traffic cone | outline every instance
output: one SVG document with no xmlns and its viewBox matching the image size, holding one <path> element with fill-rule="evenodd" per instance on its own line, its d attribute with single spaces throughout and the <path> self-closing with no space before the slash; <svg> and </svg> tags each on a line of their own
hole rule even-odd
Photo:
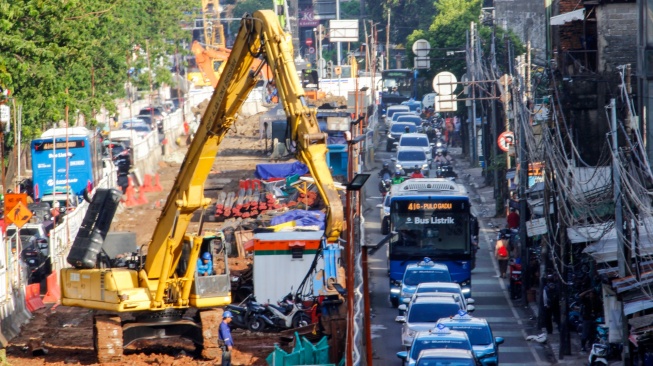
<svg viewBox="0 0 653 366">
<path fill-rule="evenodd" d="M 160 183 L 160 178 L 159 173 L 156 173 L 155 178 L 155 183 L 153 187 L 153 191 L 159 191 L 157 192 L 163 191 L 163 189 Z"/>
<path fill-rule="evenodd" d="M 146 197 L 145 196 L 145 191 L 144 191 L 141 189 L 139 189 L 139 195 L 137 201 L 138 204 L 147 204 L 148 202 Z"/>
<path fill-rule="evenodd" d="M 125 206 L 129 207 L 133 207 L 139 204 L 135 198 L 135 193 L 133 185 L 132 177 L 128 177 L 128 185 L 126 189 L 125 195 L 126 197 L 124 202 Z"/>
<path fill-rule="evenodd" d="M 146 192 L 150 192 L 154 191 L 154 187 L 152 185 L 152 176 L 148 174 L 145 174 L 143 178 L 143 184 L 140 188 L 140 190 Z"/>
</svg>

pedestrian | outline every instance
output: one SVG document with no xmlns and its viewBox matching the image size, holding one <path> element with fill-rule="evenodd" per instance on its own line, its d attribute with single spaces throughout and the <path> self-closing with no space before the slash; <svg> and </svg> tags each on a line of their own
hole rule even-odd
<svg viewBox="0 0 653 366">
<path fill-rule="evenodd" d="M 455 146 L 460 145 L 462 148 L 461 128 L 461 122 L 460 117 L 456 116 L 455 118 L 454 116 L 454 137 L 452 146 Z"/>
<path fill-rule="evenodd" d="M 507 226 L 510 229 L 516 229 L 519 227 L 520 221 L 520 217 L 519 215 L 514 208 L 510 207 L 510 212 L 506 218 Z"/>
<path fill-rule="evenodd" d="M 508 248 L 507 249 L 508 244 L 508 240 L 505 234 L 501 233 L 499 238 L 496 243 L 495 248 L 495 256 L 498 262 L 500 273 L 500 278 L 506 278 L 506 275 L 509 257 Z"/>
<path fill-rule="evenodd" d="M 600 303 L 596 298 L 596 294 L 592 288 L 580 294 L 579 297 L 581 301 L 581 306 L 580 310 L 582 322 L 581 339 L 581 352 L 587 352 L 587 346 L 591 347 L 591 345 L 594 341 L 595 337 L 596 322 L 595 322 L 598 312 L 597 304 Z"/>
<path fill-rule="evenodd" d="M 219 344 L 222 349 L 222 366 L 231 366 L 231 353 L 233 349 L 233 341 L 230 330 L 229 324 L 232 320 L 233 314 L 229 311 L 225 311 L 223 314 L 223 319 L 219 327 Z"/>
<path fill-rule="evenodd" d="M 559 328 L 560 324 L 560 304 L 558 292 L 558 288 L 554 279 L 550 275 L 549 277 L 543 291 L 544 317 L 544 323 L 548 334 L 552 334 L 553 330 L 553 323 L 555 323 Z"/>
</svg>

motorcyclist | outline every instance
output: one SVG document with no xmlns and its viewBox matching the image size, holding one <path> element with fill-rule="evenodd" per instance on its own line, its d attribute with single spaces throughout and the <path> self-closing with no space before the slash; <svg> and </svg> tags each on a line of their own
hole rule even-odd
<svg viewBox="0 0 653 366">
<path fill-rule="evenodd" d="M 441 165 L 447 165 L 451 163 L 451 159 L 448 155 L 444 155 L 441 151 L 438 151 L 434 160 L 433 159 L 434 163 Z"/>
<path fill-rule="evenodd" d="M 403 181 L 407 178 L 403 176 L 403 174 L 402 170 L 398 169 L 397 169 L 392 179 L 392 184 L 399 184 L 403 182 Z"/>
<path fill-rule="evenodd" d="M 390 169 L 389 164 L 390 163 L 384 162 L 381 170 L 379 173 L 379 177 L 386 179 L 383 177 L 392 177 L 393 173 Z"/>
<path fill-rule="evenodd" d="M 424 174 L 421 171 L 421 170 L 417 164 L 415 167 L 415 171 L 412 173 L 410 178 L 425 178 Z"/>
</svg>

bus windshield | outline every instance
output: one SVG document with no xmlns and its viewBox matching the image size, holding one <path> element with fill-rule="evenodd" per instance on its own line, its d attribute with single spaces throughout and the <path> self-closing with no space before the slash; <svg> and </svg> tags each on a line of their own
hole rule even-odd
<svg viewBox="0 0 653 366">
<path fill-rule="evenodd" d="M 463 255 L 469 255 L 471 252 L 469 236 L 469 205 L 463 201 L 438 201 L 423 199 L 425 200 L 394 200 L 391 204 L 391 224 L 397 233 L 390 242 L 390 255 L 409 258 L 426 256 L 435 257 Z"/>
<path fill-rule="evenodd" d="M 413 72 L 410 70 L 386 70 L 382 72 L 382 81 L 383 93 L 387 93 L 399 95 L 403 97 L 410 98 L 413 91 Z"/>
</svg>

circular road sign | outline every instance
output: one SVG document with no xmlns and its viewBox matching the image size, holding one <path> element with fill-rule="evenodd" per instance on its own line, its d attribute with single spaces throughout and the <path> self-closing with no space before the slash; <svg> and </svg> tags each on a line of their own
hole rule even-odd
<svg viewBox="0 0 653 366">
<path fill-rule="evenodd" d="M 308 50 L 309 54 L 314 54 L 315 52 L 315 48 L 313 47 L 309 47 Z"/>
<path fill-rule="evenodd" d="M 503 151 L 504 152 L 508 152 L 510 147 L 510 146 L 514 144 L 514 133 L 511 131 L 505 131 L 498 136 L 497 142 L 499 149 Z"/>
<path fill-rule="evenodd" d="M 429 52 L 430 52 L 431 47 L 429 42 L 423 39 L 422 39 L 415 41 L 415 42 L 412 47 L 412 50 L 414 54 L 418 57 L 427 57 Z"/>
<path fill-rule="evenodd" d="M 454 74 L 444 71 L 446 72 L 441 72 L 436 75 L 433 80 L 433 88 L 436 93 L 440 95 L 451 95 L 457 87 L 457 80 Z"/>
</svg>

